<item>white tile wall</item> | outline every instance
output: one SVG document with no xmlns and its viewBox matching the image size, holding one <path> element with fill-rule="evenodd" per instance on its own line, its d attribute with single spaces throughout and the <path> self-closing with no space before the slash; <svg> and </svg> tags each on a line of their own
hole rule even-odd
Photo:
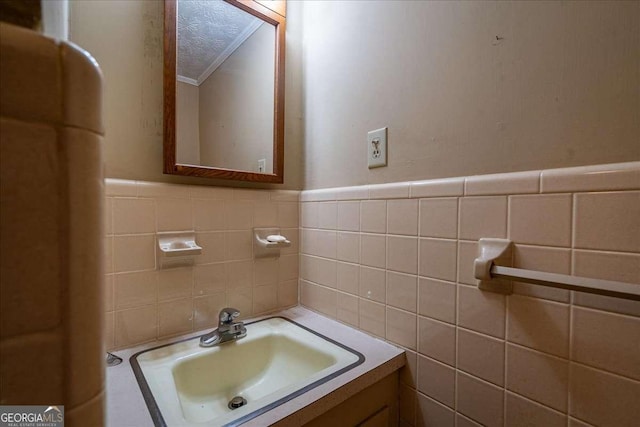
<svg viewBox="0 0 640 427">
<path fill-rule="evenodd" d="M 106 232 L 105 247 L 106 265 L 106 345 L 108 349 L 127 347 L 147 341 L 215 326 L 219 309 L 228 305 L 240 309 L 243 318 L 298 304 L 299 191 L 249 190 L 152 183 L 109 179 L 106 183 L 107 200 L 105 204 Z M 203 252 L 190 267 L 159 269 L 156 260 L 156 231 L 196 230 L 196 241 L 203 247 Z M 252 227 L 277 226 L 292 242 L 292 247 L 282 250 L 279 260 L 252 260 Z M 327 263 L 326 258 L 316 258 L 317 263 Z M 309 280 L 326 281 L 316 275 Z M 334 253 L 320 251 L 324 256 Z"/>
<path fill-rule="evenodd" d="M 298 192 L 168 185 L 108 179 L 106 210 L 106 332 L 108 348 L 125 347 L 162 337 L 215 326 L 218 309 L 225 305 L 237 306 L 245 316 L 300 304 L 407 349 L 407 366 L 401 373 L 401 425 L 518 425 L 528 421 L 548 426 L 631 425 L 640 417 L 632 396 L 640 395 L 640 303 L 516 283 L 511 297 L 478 291 L 471 267 L 480 237 L 507 237 L 515 241 L 514 265 L 523 268 L 640 283 L 640 191 L 640 163 L 463 178 Z M 155 259 L 155 231 L 192 227 L 206 250 L 195 266 L 158 271 Z M 252 260 L 250 227 L 278 225 L 294 244 L 276 261 Z"/>
<path fill-rule="evenodd" d="M 513 295 L 507 296 L 479 291 L 471 269 L 480 237 L 507 237 L 514 241 L 514 267 L 640 283 L 640 162 L 622 164 L 482 176 L 409 183 L 401 183 L 301 192 L 302 266 L 309 260 L 328 263 L 336 261 L 335 285 L 301 273 L 301 304 L 406 348 L 407 366 L 401 374 L 401 425 L 513 426 L 517 425 L 574 426 L 633 426 L 640 417 L 637 401 L 640 390 L 640 302 L 515 283 Z M 333 222 L 319 220 L 323 207 L 338 202 L 337 210 L 326 209 Z M 328 234 L 336 228 L 350 233 Z M 359 211 L 359 225 L 354 221 Z"/>
</svg>

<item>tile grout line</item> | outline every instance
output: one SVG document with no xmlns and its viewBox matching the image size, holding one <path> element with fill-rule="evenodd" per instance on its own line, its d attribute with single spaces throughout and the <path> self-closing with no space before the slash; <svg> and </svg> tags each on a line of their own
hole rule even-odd
<svg viewBox="0 0 640 427">
<path fill-rule="evenodd" d="M 419 275 L 420 271 L 421 247 L 419 237 L 422 231 L 420 217 L 423 209 L 422 205 L 418 200 L 418 225 L 417 233 L 418 237 L 416 254 L 417 258 L 416 271 L 416 330 L 415 334 L 416 346 L 415 344 L 416 349 L 415 353 L 416 379 L 415 383 L 416 391 L 414 406 L 415 406 L 414 422 L 417 426 L 418 414 L 418 394 L 419 366 L 418 359 L 420 352 L 420 331 L 419 327 L 420 305 L 420 294 L 421 296 Z M 411 186 L 410 188 L 410 196 L 411 194 Z M 454 386 L 454 394 L 455 392 L 455 384 Z M 455 415 L 455 408 L 454 413 Z"/>
<path fill-rule="evenodd" d="M 459 266 L 460 258 L 460 254 L 461 212 L 461 197 L 456 197 L 456 244 L 457 248 L 456 253 L 456 276 L 455 299 L 455 328 L 454 332 L 455 336 L 455 349 L 454 360 L 455 366 L 454 389 L 454 413 L 456 427 L 458 423 L 457 417 L 458 411 L 458 393 L 459 389 L 458 384 L 458 363 L 459 351 L 458 347 L 459 331 L 459 302 L 460 270 Z M 463 195 L 466 187 L 466 178 L 463 183 Z"/>
<path fill-rule="evenodd" d="M 573 326 L 575 291 L 570 291 L 569 305 L 568 350 L 567 358 L 568 362 L 568 366 L 566 391 L 567 407 L 566 409 L 567 425 L 569 425 L 570 415 L 572 411 L 571 386 L 573 378 L 572 372 L 573 370 Z M 570 256 L 571 274 L 575 276 L 575 231 L 577 215 L 576 193 L 571 193 L 571 220 L 570 237 L 571 247 Z"/>
<path fill-rule="evenodd" d="M 507 404 L 508 364 L 508 332 L 509 324 L 510 302 L 509 295 L 505 295 L 505 302 L 504 338 L 503 359 L 503 384 L 502 388 L 503 396 L 503 426 L 507 427 Z M 507 239 L 511 240 L 511 214 L 512 198 L 507 195 L 506 230 Z M 512 251 L 511 256 L 511 265 L 514 265 L 515 251 Z M 511 286 L 513 286 L 513 282 L 511 282 Z"/>
</svg>

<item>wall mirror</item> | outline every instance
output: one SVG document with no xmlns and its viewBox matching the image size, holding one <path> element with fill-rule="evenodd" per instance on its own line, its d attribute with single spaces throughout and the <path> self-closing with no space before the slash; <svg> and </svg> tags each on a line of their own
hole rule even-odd
<svg viewBox="0 0 640 427">
<path fill-rule="evenodd" d="M 164 173 L 171 174 L 261 182 L 282 183 L 284 166 L 284 50 L 285 26 L 284 1 L 254 0 L 165 0 L 164 39 Z"/>
</svg>

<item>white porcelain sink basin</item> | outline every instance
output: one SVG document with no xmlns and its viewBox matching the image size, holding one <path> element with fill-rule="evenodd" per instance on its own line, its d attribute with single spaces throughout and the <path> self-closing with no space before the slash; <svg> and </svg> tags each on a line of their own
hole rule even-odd
<svg viewBox="0 0 640 427">
<path fill-rule="evenodd" d="M 287 401 L 341 374 L 363 362 L 364 356 L 347 347 L 282 317 L 274 317 L 247 324 L 247 337 L 210 348 L 200 348 L 198 337 L 140 352 L 131 357 L 131 363 L 155 424 L 159 426 L 228 426 L 238 425 Z M 229 409 L 228 404 L 236 395 L 246 400 L 246 404 L 236 409 Z"/>
</svg>

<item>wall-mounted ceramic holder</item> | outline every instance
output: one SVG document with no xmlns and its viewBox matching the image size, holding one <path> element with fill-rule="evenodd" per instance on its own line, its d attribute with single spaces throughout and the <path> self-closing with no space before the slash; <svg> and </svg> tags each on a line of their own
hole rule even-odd
<svg viewBox="0 0 640 427">
<path fill-rule="evenodd" d="M 279 258 L 280 254 L 280 249 L 291 246 L 291 242 L 286 237 L 281 235 L 279 228 L 254 228 L 254 237 L 253 241 L 254 257 L 257 258 Z"/>
<path fill-rule="evenodd" d="M 158 266 L 161 268 L 166 268 L 190 265 L 194 263 L 195 256 L 200 255 L 202 251 L 202 247 L 198 246 L 195 241 L 195 232 L 190 231 L 184 232 L 163 232 L 157 233 L 158 251 L 157 250 Z"/>
<path fill-rule="evenodd" d="M 505 294 L 513 294 L 513 283 L 508 280 L 491 277 L 491 269 L 493 265 L 496 265 L 508 267 L 512 266 L 512 243 L 509 239 L 485 238 L 481 238 L 478 243 L 478 255 L 474 262 L 474 277 L 479 280 L 478 289 Z"/>
</svg>

